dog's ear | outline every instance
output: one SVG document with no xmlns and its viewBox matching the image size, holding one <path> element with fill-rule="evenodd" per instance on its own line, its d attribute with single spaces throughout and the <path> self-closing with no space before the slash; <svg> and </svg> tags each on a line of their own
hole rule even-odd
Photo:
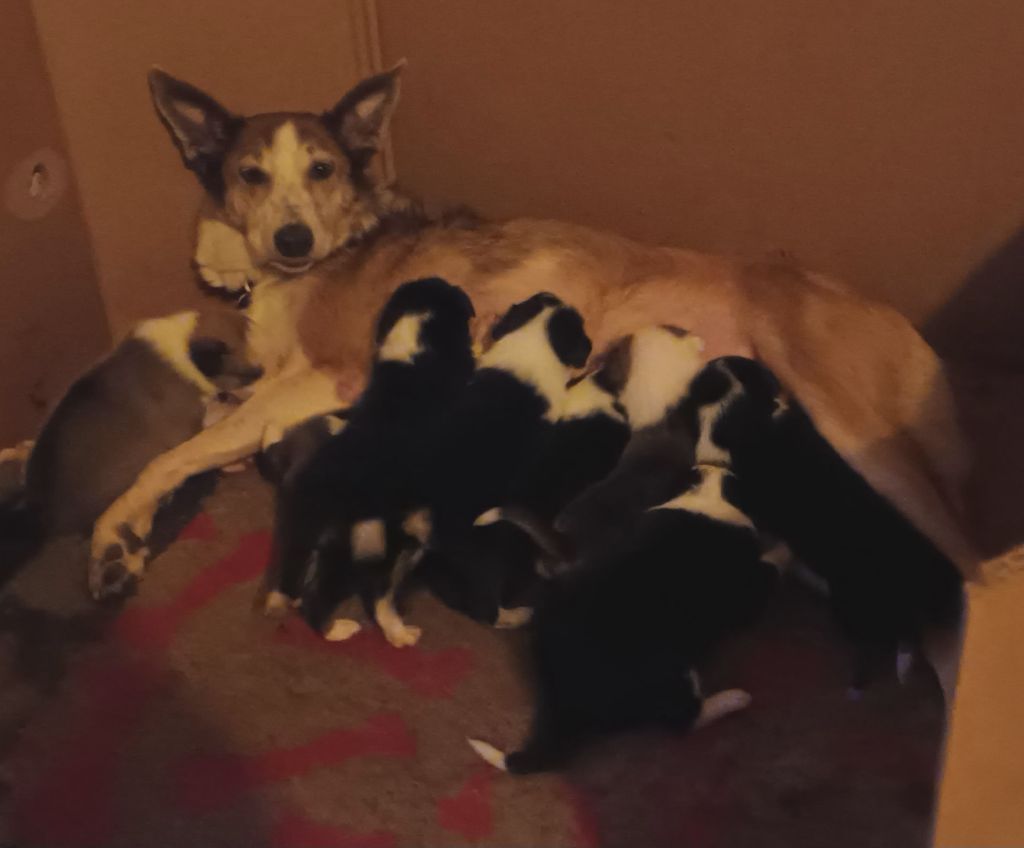
<svg viewBox="0 0 1024 848">
<path fill-rule="evenodd" d="M 229 145 L 244 121 L 235 116 L 208 95 L 193 86 L 154 68 L 148 75 L 151 96 L 159 117 L 168 130 L 187 167 L 195 172 L 204 186 L 215 196 L 223 192 L 222 162 Z"/>
<path fill-rule="evenodd" d="M 322 116 L 323 123 L 334 136 L 344 151 L 349 155 L 357 169 L 365 167 L 380 147 L 381 140 L 396 106 L 399 94 L 399 76 L 406 63 L 404 59 L 390 69 L 361 81 L 351 90 L 331 109 Z"/>
<path fill-rule="evenodd" d="M 547 330 L 552 347 L 561 362 L 571 368 L 581 368 L 585 366 L 591 352 L 592 344 L 585 331 L 582 316 L 572 307 L 563 307 L 556 310 L 549 320 Z"/>
</svg>

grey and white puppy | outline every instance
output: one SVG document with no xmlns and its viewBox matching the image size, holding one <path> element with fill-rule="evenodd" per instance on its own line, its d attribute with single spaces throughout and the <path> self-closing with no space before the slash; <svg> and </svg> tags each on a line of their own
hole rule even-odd
<svg viewBox="0 0 1024 848">
<path fill-rule="evenodd" d="M 93 523 L 132 483 L 151 460 L 202 430 L 207 405 L 222 392 L 238 389 L 259 377 L 262 371 L 245 359 L 245 316 L 230 312 L 203 314 L 191 311 L 141 322 L 113 351 L 72 384 L 45 422 L 26 461 L 23 488 L 0 506 L 0 542 L 17 547 L 17 557 L 7 557 L 4 570 L 10 572 L 51 536 L 90 532 Z M 125 545 L 140 544 L 139 540 L 125 538 Z"/>
</svg>

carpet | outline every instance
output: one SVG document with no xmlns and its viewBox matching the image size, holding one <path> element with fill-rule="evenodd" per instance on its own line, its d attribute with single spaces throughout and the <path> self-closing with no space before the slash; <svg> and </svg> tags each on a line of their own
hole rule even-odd
<svg viewBox="0 0 1024 848">
<path fill-rule="evenodd" d="M 707 688 L 741 686 L 755 697 L 751 709 L 689 736 L 642 732 L 611 739 L 590 749 L 565 773 L 513 778 L 480 763 L 464 740 L 470 734 L 512 748 L 525 734 L 531 701 L 523 665 L 524 634 L 481 627 L 422 595 L 413 597 L 408 619 L 425 629 L 418 647 L 394 650 L 370 627 L 345 644 L 324 644 L 295 621 L 269 621 L 252 610 L 252 599 L 269 551 L 270 491 L 252 470 L 222 478 L 123 608 L 96 608 L 85 596 L 83 546 L 65 540 L 49 546 L 8 586 L 0 605 L 0 723 L 2 843 L 27 848 L 146 848 L 152 846 L 319 848 L 426 846 L 783 846 L 911 848 L 927 845 L 943 719 L 937 688 L 926 669 L 918 669 L 906 687 L 883 679 L 856 702 L 846 697 L 848 654 L 820 601 L 798 586 L 788 587 L 758 626 L 729 643 L 705 677 Z"/>
</svg>

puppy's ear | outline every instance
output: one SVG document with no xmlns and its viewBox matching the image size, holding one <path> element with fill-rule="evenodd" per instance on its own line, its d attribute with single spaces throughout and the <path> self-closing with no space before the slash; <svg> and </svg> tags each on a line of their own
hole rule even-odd
<svg viewBox="0 0 1024 848">
<path fill-rule="evenodd" d="M 221 169 L 225 153 L 243 123 L 243 119 L 233 115 L 211 97 L 192 85 L 176 79 L 163 71 L 155 68 L 147 75 L 153 103 L 160 119 L 167 129 L 187 168 L 195 172 L 206 189 L 216 197 L 222 196 L 224 187 Z"/>
<path fill-rule="evenodd" d="M 602 356 L 602 360 L 599 369 L 595 374 L 594 380 L 602 389 L 617 397 L 628 382 L 632 367 L 632 358 L 633 336 L 625 336 L 615 341 Z"/>
<path fill-rule="evenodd" d="M 352 160 L 354 166 L 358 169 L 366 167 L 381 145 L 381 140 L 396 106 L 399 94 L 399 76 L 406 63 L 404 58 L 389 70 L 364 79 L 352 89 L 331 109 L 322 115 L 322 121 Z"/>
<path fill-rule="evenodd" d="M 572 368 L 580 368 L 584 367 L 590 355 L 592 344 L 584 329 L 583 319 L 577 311 L 569 307 L 564 307 L 555 311 L 549 320 L 547 330 L 552 347 L 561 362 Z"/>
<path fill-rule="evenodd" d="M 523 327 L 548 307 L 561 307 L 563 302 L 554 295 L 547 292 L 540 292 L 525 300 L 514 304 L 493 326 L 490 333 L 492 342 L 496 342 L 501 338 Z"/>
</svg>

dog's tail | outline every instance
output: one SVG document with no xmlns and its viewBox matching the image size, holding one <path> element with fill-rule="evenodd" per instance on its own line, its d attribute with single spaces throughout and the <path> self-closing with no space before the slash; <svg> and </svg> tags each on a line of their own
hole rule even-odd
<svg viewBox="0 0 1024 848">
<path fill-rule="evenodd" d="M 528 509 L 516 506 L 495 507 L 475 518 L 474 526 L 487 526 L 501 521 L 505 521 L 521 529 L 540 549 L 547 557 L 560 564 L 569 563 L 575 558 L 575 552 L 568 538 L 554 529 Z"/>
<path fill-rule="evenodd" d="M 0 504 L 0 586 L 4 583 L 29 559 L 42 547 L 46 536 L 42 512 L 19 495 L 6 502 Z"/>
</svg>

